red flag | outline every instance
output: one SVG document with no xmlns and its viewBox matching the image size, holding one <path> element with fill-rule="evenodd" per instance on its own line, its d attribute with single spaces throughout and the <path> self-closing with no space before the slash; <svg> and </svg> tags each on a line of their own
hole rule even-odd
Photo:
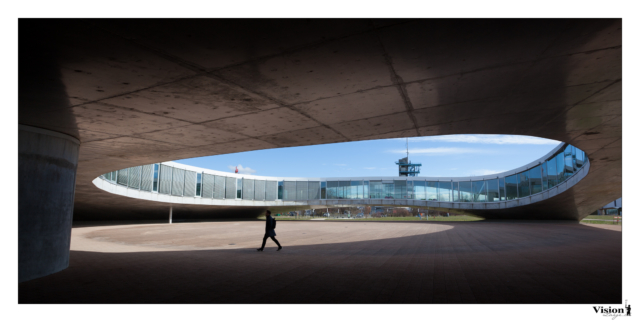
<svg viewBox="0 0 640 322">
<path fill-rule="evenodd" d="M 235 172 L 236 173 L 238 173 L 238 170 L 236 165 Z"/>
</svg>

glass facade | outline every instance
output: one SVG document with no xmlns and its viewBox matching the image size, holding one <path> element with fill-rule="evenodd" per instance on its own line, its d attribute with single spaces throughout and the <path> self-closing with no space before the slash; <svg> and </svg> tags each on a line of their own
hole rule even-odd
<svg viewBox="0 0 640 322">
<path fill-rule="evenodd" d="M 547 162 L 543 162 L 545 163 L 542 163 L 540 167 L 541 167 L 542 183 L 542 190 L 547 190 L 549 187 L 548 183 L 547 166 Z"/>
<path fill-rule="evenodd" d="M 426 200 L 427 197 L 426 192 L 426 182 L 424 181 L 414 181 L 414 198 L 417 200 Z"/>
<path fill-rule="evenodd" d="M 510 200 L 517 199 L 518 197 L 518 186 L 517 188 L 518 180 L 517 175 L 513 175 L 505 178 L 505 180 L 506 200 Z"/>
<path fill-rule="evenodd" d="M 487 195 L 486 181 L 473 181 L 472 184 L 473 201 L 476 202 L 486 202 L 486 193 Z"/>
<path fill-rule="evenodd" d="M 462 202 L 473 202 L 472 185 L 470 181 L 462 181 L 460 182 L 459 183 L 459 201 Z"/>
<path fill-rule="evenodd" d="M 393 199 L 394 197 L 394 185 L 393 181 L 386 182 L 384 181 L 382 182 L 383 188 L 383 198 L 388 199 Z"/>
<path fill-rule="evenodd" d="M 394 195 L 393 199 L 406 199 L 406 181 L 402 180 L 395 180 L 394 183 L 394 189 L 395 187 Z"/>
<path fill-rule="evenodd" d="M 449 202 L 453 201 L 452 200 L 452 182 L 439 182 L 438 185 L 438 201 Z"/>
<path fill-rule="evenodd" d="M 581 168 L 584 164 L 585 160 L 585 156 L 584 152 L 576 148 L 576 164 L 578 168 Z"/>
<path fill-rule="evenodd" d="M 547 165 L 548 176 L 547 174 L 548 180 L 548 187 L 551 188 L 557 185 L 557 169 L 556 165 L 555 158 L 553 158 L 545 162 L 546 166 Z"/>
<path fill-rule="evenodd" d="M 453 189 L 452 190 L 452 198 L 453 202 L 458 202 L 460 201 L 459 186 L 459 182 L 453 182 L 452 185 Z"/>
<path fill-rule="evenodd" d="M 158 191 L 158 187 L 159 169 L 159 164 L 154 164 L 153 184 L 153 191 L 156 192 Z"/>
<path fill-rule="evenodd" d="M 366 198 L 370 198 L 369 189 L 369 181 L 364 181 L 363 184 L 363 198 L 368 199 Z"/>
<path fill-rule="evenodd" d="M 537 166 L 529 170 L 529 174 L 530 192 L 531 195 L 542 192 L 542 175 L 541 166 Z"/>
<path fill-rule="evenodd" d="M 384 191 L 383 186 L 381 181 L 370 181 L 370 198 L 377 199 L 382 199 L 384 194 Z"/>
<path fill-rule="evenodd" d="M 111 183 L 126 186 L 131 189 L 156 192 L 169 195 L 221 199 L 272 200 L 285 200 L 346 199 L 395 199 L 452 202 L 492 202 L 518 199 L 539 193 L 556 186 L 569 178 L 585 165 L 588 159 L 584 152 L 570 145 L 566 145 L 546 161 L 517 174 L 504 177 L 473 181 L 436 181 L 408 180 L 369 180 L 319 181 L 266 181 L 222 176 L 190 171 L 164 164 L 155 164 L 133 167 L 110 172 L 100 176 Z"/>
<path fill-rule="evenodd" d="M 491 202 L 498 201 L 500 200 L 499 191 L 499 186 L 498 179 L 493 179 L 495 180 L 487 180 L 487 197 L 486 201 Z"/>
<path fill-rule="evenodd" d="M 528 171 L 525 171 L 518 174 L 518 198 L 520 198 L 525 197 L 530 195 L 529 178 Z"/>
<path fill-rule="evenodd" d="M 426 183 L 426 200 L 431 201 L 437 201 L 438 199 L 438 182 L 428 181 Z"/>
<path fill-rule="evenodd" d="M 556 177 L 557 181 L 556 185 L 559 184 L 565 180 L 565 173 L 564 168 L 565 170 L 565 165 L 564 154 L 560 153 L 555 157 L 556 161 Z"/>
<path fill-rule="evenodd" d="M 201 196 L 201 191 L 202 179 L 202 175 L 201 173 L 197 173 L 196 184 L 196 188 L 195 195 L 197 196 Z"/>
<path fill-rule="evenodd" d="M 282 200 L 283 199 L 284 191 L 284 183 L 283 181 L 279 181 L 277 185 L 278 189 L 277 198 L 278 200 Z"/>
<path fill-rule="evenodd" d="M 572 146 L 568 145 L 565 149 L 564 154 L 565 168 L 565 172 L 563 177 L 563 181 L 567 179 L 569 177 L 574 173 L 573 150 Z"/>
</svg>

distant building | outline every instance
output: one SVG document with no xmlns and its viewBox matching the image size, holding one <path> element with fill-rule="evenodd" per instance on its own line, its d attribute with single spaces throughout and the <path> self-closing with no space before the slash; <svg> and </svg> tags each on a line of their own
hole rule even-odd
<svg viewBox="0 0 640 322">
<path fill-rule="evenodd" d="M 597 210 L 599 216 L 600 215 L 621 215 L 622 210 L 622 198 L 619 198 L 612 202 Z"/>
<path fill-rule="evenodd" d="M 411 163 L 411 161 L 409 161 L 408 156 L 404 158 L 403 158 L 396 162 L 398 166 L 399 170 L 399 176 L 405 176 L 413 177 L 417 176 L 420 172 L 421 163 Z"/>
</svg>

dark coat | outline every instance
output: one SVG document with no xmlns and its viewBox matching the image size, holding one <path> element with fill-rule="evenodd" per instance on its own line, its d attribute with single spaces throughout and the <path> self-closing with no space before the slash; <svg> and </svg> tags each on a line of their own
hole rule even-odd
<svg viewBox="0 0 640 322">
<path fill-rule="evenodd" d="M 276 235 L 275 231 L 276 223 L 275 219 L 271 216 L 267 216 L 266 219 L 265 234 L 271 237 L 277 236 Z"/>
</svg>

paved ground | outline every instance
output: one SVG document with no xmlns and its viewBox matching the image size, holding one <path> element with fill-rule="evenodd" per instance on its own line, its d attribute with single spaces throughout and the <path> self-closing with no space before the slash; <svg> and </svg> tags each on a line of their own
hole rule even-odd
<svg viewBox="0 0 640 322">
<path fill-rule="evenodd" d="M 264 222 L 223 222 L 77 227 L 73 229 L 69 268 L 59 273 L 19 284 L 19 303 L 604 303 L 621 303 L 621 232 L 605 225 L 588 225 L 572 223 L 492 222 L 375 222 L 279 221 L 276 230 L 284 249 L 278 252 L 270 239 L 264 253 L 255 252 L 262 238 Z"/>
</svg>

